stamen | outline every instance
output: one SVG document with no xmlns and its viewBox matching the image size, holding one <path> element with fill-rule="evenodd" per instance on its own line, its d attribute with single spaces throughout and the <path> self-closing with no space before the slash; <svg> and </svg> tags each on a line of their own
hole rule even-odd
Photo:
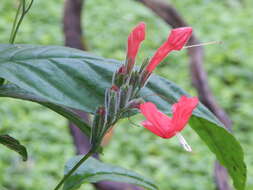
<svg viewBox="0 0 253 190">
<path fill-rule="evenodd" d="M 192 152 L 192 150 L 190 146 L 186 141 L 183 136 L 179 133 L 176 134 L 176 135 L 178 138 L 182 147 L 187 151 L 190 152 Z"/>
<path fill-rule="evenodd" d="M 220 41 L 211 41 L 213 42 L 209 42 L 197 44 L 188 46 L 184 46 L 183 49 L 185 49 L 195 47 L 203 46 L 217 44 L 221 44 L 224 42 Z"/>
</svg>

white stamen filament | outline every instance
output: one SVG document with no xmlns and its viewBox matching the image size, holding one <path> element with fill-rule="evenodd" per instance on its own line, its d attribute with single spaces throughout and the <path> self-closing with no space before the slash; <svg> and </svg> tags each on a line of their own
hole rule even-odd
<svg viewBox="0 0 253 190">
<path fill-rule="evenodd" d="M 192 149 L 188 143 L 186 141 L 183 136 L 179 133 L 176 134 L 176 135 L 178 138 L 182 147 L 187 151 L 190 152 L 192 151 Z"/>
<path fill-rule="evenodd" d="M 211 41 L 213 42 L 209 42 L 197 44 L 188 46 L 184 46 L 183 48 L 185 49 L 195 47 L 203 46 L 215 44 L 221 44 L 224 42 L 220 41 Z"/>
</svg>

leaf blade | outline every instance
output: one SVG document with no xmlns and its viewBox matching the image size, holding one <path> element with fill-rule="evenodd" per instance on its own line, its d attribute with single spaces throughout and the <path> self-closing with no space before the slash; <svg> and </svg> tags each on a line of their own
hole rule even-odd
<svg viewBox="0 0 253 190">
<path fill-rule="evenodd" d="M 52 110 L 66 118 L 70 121 L 74 123 L 81 131 L 89 137 L 90 137 L 91 130 L 89 125 L 78 115 L 72 110 L 69 108 L 63 106 L 48 102 L 48 101 L 42 98 L 41 98 L 34 94 L 20 88 L 16 85 L 12 84 L 5 84 L 7 85 L 0 86 L 0 97 L 9 97 L 19 99 L 26 100 L 38 103 Z"/>
<path fill-rule="evenodd" d="M 231 142 L 236 142 L 236 140 L 234 136 L 229 134 L 231 133 L 226 130 L 227 129 L 215 127 L 213 123 L 209 122 L 208 125 L 211 126 L 207 128 L 203 128 L 208 124 L 202 125 L 205 121 L 201 118 L 192 117 L 190 121 L 191 126 L 196 132 L 200 137 L 207 145 L 212 152 L 215 153 L 217 159 L 224 167 L 228 169 L 228 173 L 229 173 L 233 180 L 234 187 L 237 189 L 242 190 L 245 188 L 246 177 L 246 165 L 244 162 L 244 155 L 242 147 L 237 143 L 238 144 L 234 143 L 231 147 Z M 218 133 L 224 138 L 217 138 L 216 134 Z M 222 149 L 218 148 L 218 144 L 223 144 Z"/>
<path fill-rule="evenodd" d="M 18 153 L 22 157 L 23 161 L 27 161 L 27 157 L 28 157 L 27 151 L 25 147 L 26 146 L 21 145 L 19 141 L 12 137 L 8 135 L 0 135 L 0 144 L 2 144 L 12 150 Z"/>
<path fill-rule="evenodd" d="M 63 190 L 74 190 L 80 187 L 84 182 L 95 183 L 101 181 L 106 181 L 104 180 L 129 183 L 140 186 L 144 187 L 151 190 L 157 190 L 157 188 L 155 184 L 154 184 L 152 180 L 145 178 L 138 174 L 129 170 L 115 166 L 103 163 L 91 157 L 81 165 L 82 166 L 77 169 L 77 171 L 72 174 L 66 181 L 64 185 Z M 65 174 L 72 169 L 72 167 L 83 157 L 81 156 L 76 156 L 68 161 L 65 167 Z"/>
</svg>

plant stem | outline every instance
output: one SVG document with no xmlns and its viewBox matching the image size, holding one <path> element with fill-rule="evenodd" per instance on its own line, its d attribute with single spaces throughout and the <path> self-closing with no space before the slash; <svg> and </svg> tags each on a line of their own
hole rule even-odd
<svg viewBox="0 0 253 190">
<path fill-rule="evenodd" d="M 20 26 L 25 16 L 28 12 L 32 5 L 34 0 L 31 0 L 27 8 L 26 7 L 26 1 L 24 0 L 20 0 L 19 6 L 16 14 L 12 28 L 11 34 L 10 37 L 9 43 L 14 44 L 15 39 Z M 21 14 L 20 12 L 21 10 Z M 19 16 L 20 14 L 20 18 Z"/>
<path fill-rule="evenodd" d="M 95 153 L 96 152 L 92 149 L 76 164 L 67 174 L 66 174 L 54 189 L 54 190 L 58 190 L 67 179 L 79 168 L 82 163 L 88 159 L 91 155 Z"/>
<path fill-rule="evenodd" d="M 18 18 L 18 23 L 15 19 L 14 23 L 17 25 L 15 25 L 15 29 L 13 31 L 10 41 L 11 44 L 14 44 L 15 39 L 19 28 L 22 22 L 25 15 L 25 0 L 23 0 L 20 4 L 22 8 L 21 15 L 19 19 Z M 20 10 L 19 8 L 18 12 L 19 14 L 19 10 Z M 17 19 L 17 18 L 18 17 L 14 18 Z"/>
<path fill-rule="evenodd" d="M 13 34 L 16 27 L 17 22 L 20 11 L 22 6 L 22 2 L 20 2 L 19 5 L 18 9 L 16 13 L 12 28 L 10 37 L 9 42 L 12 44 L 15 42 L 11 39 L 13 39 Z"/>
</svg>

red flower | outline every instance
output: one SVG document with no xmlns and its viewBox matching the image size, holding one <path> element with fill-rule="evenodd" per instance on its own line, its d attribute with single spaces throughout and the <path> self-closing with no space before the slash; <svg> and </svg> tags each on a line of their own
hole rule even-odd
<svg viewBox="0 0 253 190">
<path fill-rule="evenodd" d="M 137 54 L 139 47 L 141 43 L 145 38 L 145 30 L 146 26 L 144 22 L 140 22 L 132 31 L 128 37 L 127 57 L 128 60 L 130 65 L 129 64 L 130 69 L 134 64 L 135 62 L 135 58 Z"/>
<path fill-rule="evenodd" d="M 149 130 L 155 134 L 163 138 L 170 138 L 174 136 L 178 133 L 184 128 L 192 114 L 193 111 L 196 107 L 198 103 L 198 99 L 197 97 L 189 98 L 185 96 L 182 96 L 179 101 L 172 106 L 172 111 L 173 115 L 172 118 L 169 117 L 157 109 L 156 105 L 150 102 L 147 102 L 140 105 L 140 109 L 141 113 L 145 116 L 147 120 L 142 122 L 142 125 Z"/>
<path fill-rule="evenodd" d="M 180 28 L 177 28 L 172 30 L 169 36 L 167 41 L 159 48 L 151 59 L 146 69 L 150 74 L 156 67 L 168 54 L 169 53 L 174 50 L 181 50 L 186 43 L 189 39 L 192 33 L 192 28 L 190 27 L 184 27 Z"/>
</svg>

